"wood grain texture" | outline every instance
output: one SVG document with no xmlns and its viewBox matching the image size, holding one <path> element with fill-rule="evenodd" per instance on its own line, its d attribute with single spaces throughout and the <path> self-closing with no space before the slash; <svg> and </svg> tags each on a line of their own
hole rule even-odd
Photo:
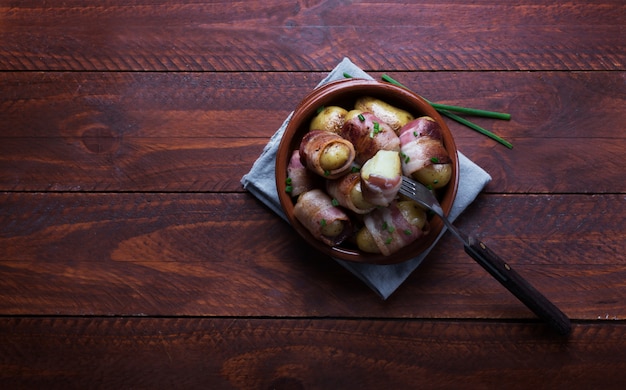
<svg viewBox="0 0 626 390">
<path fill-rule="evenodd" d="M 378 389 L 390 386 L 401 388 L 529 388 L 616 388 L 626 380 L 626 352 L 621 346 L 626 333 L 626 326 L 617 322 L 600 325 L 589 323 L 575 325 L 570 339 L 557 339 L 540 325 L 523 323 L 451 322 L 400 320 L 392 322 L 371 320 L 261 319 L 143 318 L 23 318 L 0 318 L 0 380 L 10 388 L 124 387 L 143 388 L 166 387 L 189 388 L 207 387 L 224 389 L 293 388 L 343 388 Z"/>
<path fill-rule="evenodd" d="M 367 70 L 535 70 L 623 70 L 626 65 L 626 48 L 623 38 L 626 6 L 619 0 L 605 0 L 590 7 L 583 1 L 547 5 L 542 1 L 525 1 L 512 4 L 489 1 L 467 3 L 459 1 L 429 2 L 390 2 L 313 1 L 307 2 L 255 1 L 239 2 L 235 7 L 222 1 L 192 2 L 107 0 L 94 5 L 76 1 L 57 3 L 24 2 L 0 4 L 3 26 L 0 32 L 0 69 L 4 70 L 193 71 L 293 71 L 330 70 L 344 55 L 354 58 Z"/>
<path fill-rule="evenodd" d="M 621 388 L 626 381 L 626 257 L 624 249 L 626 138 L 626 5 L 623 0 L 548 2 L 544 0 L 346 1 L 340 0 L 256 1 L 186 0 L 0 1 L 0 387 L 11 389 L 52 388 L 217 388 L 222 389 L 387 388 Z M 455 223 L 487 243 L 574 321 L 572 336 L 561 339 L 466 255 L 454 238 L 446 234 L 421 265 L 390 298 L 384 301 L 340 264 L 311 250 L 286 223 L 242 188 L 240 180 L 295 105 L 345 56 L 377 79 L 385 72 L 431 101 L 512 113 L 512 121 L 472 120 L 513 142 L 512 151 L 449 120 L 458 148 L 490 173 L 493 180 Z"/>
<path fill-rule="evenodd" d="M 282 221 L 248 194 L 42 194 L 14 193 L 1 196 L 0 233 L 0 269 L 4 278 L 0 286 L 0 314 L 124 315 L 323 316 L 450 318 L 533 318 L 532 314 L 468 257 L 452 236 L 445 237 L 422 265 L 388 302 L 381 301 L 361 282 L 335 262 L 314 252 Z M 626 315 L 626 258 L 623 251 L 623 196 L 560 195 L 542 196 L 483 195 L 456 222 L 463 231 L 474 232 L 573 319 L 623 319 Z M 605 219 L 610 211 L 614 218 Z"/>
<path fill-rule="evenodd" d="M 12 191 L 241 191 L 239 179 L 248 171 L 269 138 L 299 101 L 322 79 L 323 74 L 308 75 L 273 73 L 266 74 L 126 73 L 11 73 L 0 82 L 4 94 L 0 101 L 0 141 L 0 190 Z M 623 72 L 588 72 L 563 74 L 558 72 L 524 73 L 520 72 L 402 73 L 391 74 L 433 101 L 510 112 L 512 121 L 473 120 L 512 141 L 515 149 L 510 150 L 455 122 L 448 121 L 460 150 L 488 171 L 493 178 L 486 191 L 501 193 L 599 193 L 626 192 L 621 168 L 626 165 L 626 134 L 621 129 L 626 120 L 622 107 L 626 104 Z M 593 138 L 589 138 L 589 128 L 594 128 Z"/>
</svg>

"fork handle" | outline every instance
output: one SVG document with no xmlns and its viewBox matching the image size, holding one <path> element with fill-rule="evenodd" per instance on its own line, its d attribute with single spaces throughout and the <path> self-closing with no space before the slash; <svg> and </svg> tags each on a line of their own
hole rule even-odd
<svg viewBox="0 0 626 390">
<path fill-rule="evenodd" d="M 482 242 L 472 237 L 468 237 L 468 242 L 464 246 L 467 253 L 531 310 L 540 318 L 545 321 L 562 335 L 568 335 L 571 330 L 571 324 L 569 319 L 566 315 L 522 277 L 497 255 Z"/>
</svg>

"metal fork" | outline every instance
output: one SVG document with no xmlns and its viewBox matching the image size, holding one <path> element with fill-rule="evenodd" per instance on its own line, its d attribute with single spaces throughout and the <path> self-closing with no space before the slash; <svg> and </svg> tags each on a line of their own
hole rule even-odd
<svg viewBox="0 0 626 390">
<path fill-rule="evenodd" d="M 571 324 L 569 319 L 566 315 L 522 277 L 507 263 L 498 256 L 483 243 L 474 237 L 468 236 L 455 227 L 447 218 L 433 192 L 423 185 L 403 175 L 400 193 L 433 211 L 442 220 L 449 231 L 463 243 L 465 251 L 497 280 L 540 318 L 545 321 L 562 335 L 568 335 L 571 330 Z"/>
</svg>

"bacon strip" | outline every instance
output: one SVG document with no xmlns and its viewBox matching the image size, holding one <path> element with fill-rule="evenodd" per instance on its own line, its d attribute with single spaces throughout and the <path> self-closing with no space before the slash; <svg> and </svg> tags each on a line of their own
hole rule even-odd
<svg viewBox="0 0 626 390">
<path fill-rule="evenodd" d="M 287 168 L 287 176 L 290 182 L 291 190 L 291 195 L 295 197 L 315 187 L 315 181 L 309 170 L 302 164 L 299 150 L 295 149 L 293 152 Z"/>
<path fill-rule="evenodd" d="M 354 191 L 361 192 L 361 177 L 359 172 L 352 173 L 349 173 L 338 179 L 332 180 L 328 180 L 326 183 L 326 189 L 329 195 L 337 200 L 340 205 L 358 214 L 364 214 L 369 212 L 375 208 L 373 206 L 363 209 L 356 205 L 352 196 Z"/>
<path fill-rule="evenodd" d="M 351 223 L 349 217 L 340 207 L 334 206 L 330 197 L 320 189 L 315 189 L 304 193 L 299 197 L 297 202 L 294 207 L 294 214 L 297 219 L 314 237 L 331 246 L 337 245 L 344 241 L 351 233 Z M 341 221 L 343 225 L 343 229 L 339 235 L 331 237 L 322 234 L 322 229 L 323 225 L 332 223 L 337 220 Z"/>
<path fill-rule="evenodd" d="M 400 131 L 401 155 L 403 174 L 407 176 L 411 176 L 415 172 L 429 165 L 436 163 L 448 163 L 451 161 L 442 141 L 442 135 L 440 126 L 435 120 L 429 117 L 420 117 L 406 124 Z"/>
<path fill-rule="evenodd" d="M 340 135 L 351 142 L 354 146 L 356 153 L 355 160 L 360 166 L 377 153 L 380 149 L 385 150 L 400 151 L 400 141 L 398 137 L 391 127 L 371 113 L 367 112 L 363 112 L 361 116 L 363 120 L 356 116 L 345 122 L 341 130 Z"/>
<path fill-rule="evenodd" d="M 391 255 L 414 241 L 424 235 L 427 228 L 423 230 L 416 226 L 409 223 L 404 217 L 396 205 L 395 200 L 389 207 L 376 209 L 364 217 L 364 224 L 370 232 L 377 246 L 382 254 L 386 256 Z"/>
<path fill-rule="evenodd" d="M 329 179 L 337 178 L 349 171 L 355 158 L 355 150 L 353 145 L 349 141 L 334 133 L 321 130 L 311 130 L 305 134 L 300 144 L 299 151 L 303 165 L 319 175 Z M 349 151 L 349 155 L 345 163 L 339 168 L 328 171 L 324 170 L 321 165 L 320 160 L 325 149 L 334 143 L 339 143 L 345 145 Z"/>
</svg>

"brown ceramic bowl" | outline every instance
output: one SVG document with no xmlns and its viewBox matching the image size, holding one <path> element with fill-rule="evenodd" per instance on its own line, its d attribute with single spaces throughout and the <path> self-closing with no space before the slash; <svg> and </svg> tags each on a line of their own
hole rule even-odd
<svg viewBox="0 0 626 390">
<path fill-rule="evenodd" d="M 427 115 L 435 119 L 442 128 L 444 145 L 449 153 L 452 161 L 452 178 L 448 185 L 440 190 L 438 195 L 442 208 L 447 215 L 450 211 L 458 189 L 458 174 L 459 170 L 456 145 L 448 127 L 436 110 L 419 96 L 408 90 L 391 84 L 362 79 L 348 79 L 328 83 L 312 91 L 296 108 L 280 142 L 276 159 L 276 181 L 280 203 L 287 217 L 294 228 L 310 245 L 321 252 L 334 258 L 355 262 L 377 264 L 389 264 L 402 262 L 417 256 L 433 244 L 443 228 L 441 220 L 435 217 L 430 220 L 431 230 L 427 235 L 389 256 L 361 252 L 354 244 L 345 242 L 338 246 L 331 247 L 314 238 L 309 232 L 295 217 L 293 211 L 295 202 L 289 194 L 282 190 L 285 186 L 288 162 L 293 150 L 298 148 L 302 137 L 309 130 L 309 124 L 319 107 L 337 105 L 349 110 L 353 108 L 356 98 L 364 96 L 372 96 L 411 113 L 416 117 Z"/>
</svg>

